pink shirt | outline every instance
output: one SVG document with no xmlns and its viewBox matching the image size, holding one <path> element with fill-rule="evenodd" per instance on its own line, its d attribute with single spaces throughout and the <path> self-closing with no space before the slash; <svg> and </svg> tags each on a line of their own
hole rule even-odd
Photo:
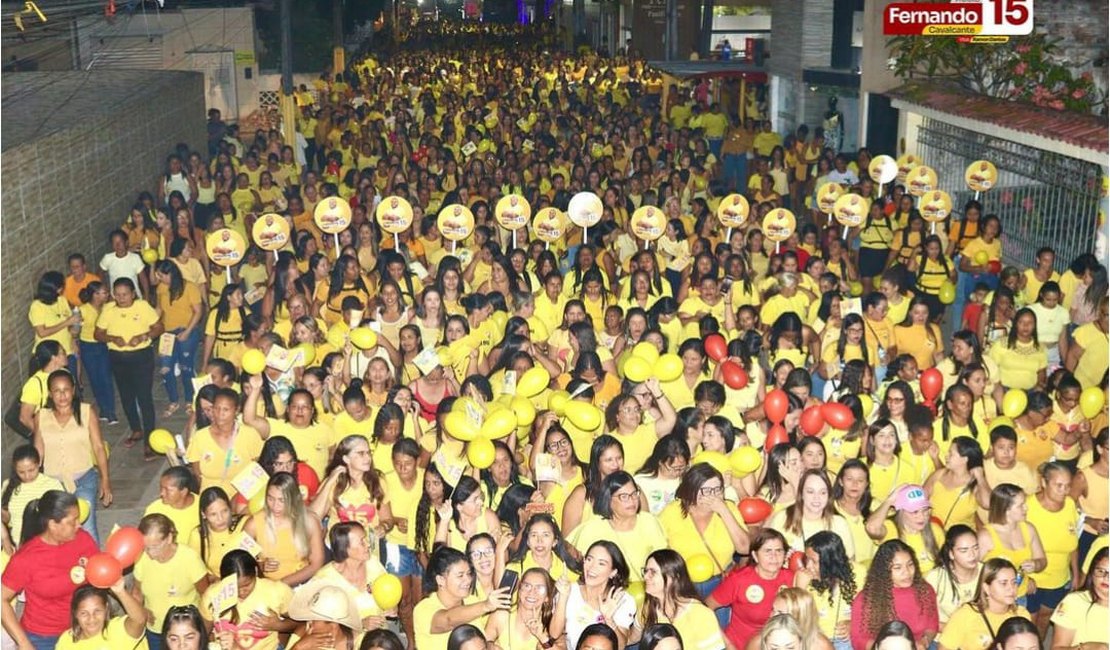
<svg viewBox="0 0 1110 650">
<path fill-rule="evenodd" d="M 932 587 L 923 582 L 922 585 L 927 592 L 923 598 L 923 602 L 919 602 L 913 587 L 893 588 L 893 603 L 894 619 L 904 622 L 912 631 L 914 638 L 920 639 L 926 633 L 936 633 L 939 629 L 939 620 L 936 605 L 936 594 Z M 868 650 L 872 644 L 876 630 L 867 630 L 868 611 L 864 601 L 865 592 L 861 592 L 854 599 L 852 605 L 851 632 L 851 643 L 854 650 Z"/>
</svg>

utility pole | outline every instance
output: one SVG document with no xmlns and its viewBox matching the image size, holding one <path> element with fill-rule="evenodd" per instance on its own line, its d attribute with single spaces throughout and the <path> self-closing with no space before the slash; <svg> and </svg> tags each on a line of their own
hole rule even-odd
<svg viewBox="0 0 1110 650">
<path fill-rule="evenodd" d="M 345 58 L 343 24 L 343 0 L 332 0 L 333 36 L 333 74 L 342 74 L 345 69 Z"/>
<path fill-rule="evenodd" d="M 282 52 L 281 64 L 282 68 L 282 80 L 281 111 L 283 132 L 286 143 L 295 146 L 296 136 L 296 109 L 294 97 L 293 68 L 292 18 L 292 0 L 281 0 L 280 7 L 281 42 Z"/>
</svg>

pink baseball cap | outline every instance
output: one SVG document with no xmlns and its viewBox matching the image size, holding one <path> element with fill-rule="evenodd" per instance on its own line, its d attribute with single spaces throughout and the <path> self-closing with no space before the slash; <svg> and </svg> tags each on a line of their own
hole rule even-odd
<svg viewBox="0 0 1110 650">
<path fill-rule="evenodd" d="M 904 485 L 899 489 L 894 502 L 894 506 L 896 510 L 901 511 L 915 512 L 932 507 L 922 486 L 910 484 L 911 485 Z"/>
</svg>

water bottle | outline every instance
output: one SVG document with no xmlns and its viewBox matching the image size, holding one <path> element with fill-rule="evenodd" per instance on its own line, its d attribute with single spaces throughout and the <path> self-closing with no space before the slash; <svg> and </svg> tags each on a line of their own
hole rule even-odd
<svg viewBox="0 0 1110 650">
<path fill-rule="evenodd" d="M 78 334 L 80 331 L 82 326 L 82 322 L 80 310 L 77 306 L 72 309 L 72 313 L 76 320 L 70 327 L 71 332 L 74 334 Z"/>
</svg>

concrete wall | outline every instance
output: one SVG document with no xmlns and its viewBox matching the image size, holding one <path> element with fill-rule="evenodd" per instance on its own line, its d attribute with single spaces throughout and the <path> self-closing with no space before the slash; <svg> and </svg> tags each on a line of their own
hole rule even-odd
<svg viewBox="0 0 1110 650">
<path fill-rule="evenodd" d="M 2 110 L 4 116 L 0 168 L 4 183 L 0 197 L 3 225 L 0 237 L 0 354 L 5 361 L 0 368 L 0 399 L 5 406 L 14 399 L 27 375 L 33 335 L 26 316 L 37 280 L 45 270 L 64 270 L 68 254 L 81 251 L 94 268 L 108 248 L 107 233 L 122 224 L 139 191 L 153 191 L 167 155 L 179 141 L 202 151 L 206 141 L 202 75 L 197 73 L 137 71 L 94 71 L 89 74 L 74 72 L 4 74 Z M 9 443 L 13 435 L 4 430 L 4 441 Z"/>
<path fill-rule="evenodd" d="M 801 79 L 802 69 L 808 67 L 826 67 L 830 65 L 832 45 L 833 0 L 807 0 L 803 3 L 796 0 L 774 0 L 772 6 L 771 37 L 769 41 L 770 55 L 767 61 L 768 72 L 787 78 L 795 77 Z"/>
</svg>

